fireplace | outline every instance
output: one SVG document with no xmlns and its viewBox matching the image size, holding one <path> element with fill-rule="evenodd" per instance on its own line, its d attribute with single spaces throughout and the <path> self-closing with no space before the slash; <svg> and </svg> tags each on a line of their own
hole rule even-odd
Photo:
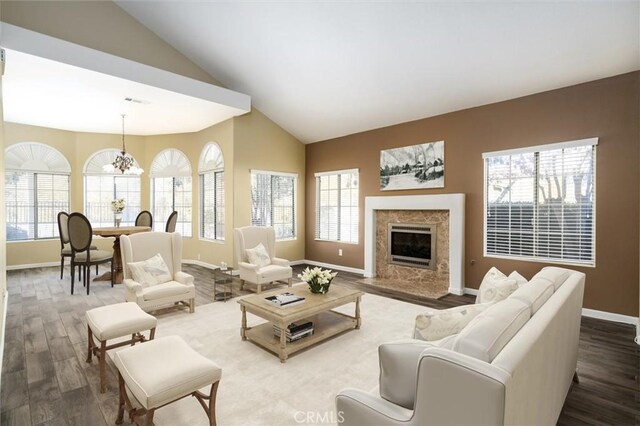
<svg viewBox="0 0 640 426">
<path fill-rule="evenodd" d="M 388 236 L 387 240 L 388 248 L 388 263 L 393 264 L 436 270 L 436 225 L 432 224 L 416 224 L 388 223 Z"/>
</svg>

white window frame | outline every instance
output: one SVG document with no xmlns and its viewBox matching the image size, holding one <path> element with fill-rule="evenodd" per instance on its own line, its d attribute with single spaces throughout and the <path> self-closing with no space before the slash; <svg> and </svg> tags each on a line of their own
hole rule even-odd
<svg viewBox="0 0 640 426">
<path fill-rule="evenodd" d="M 226 204 L 225 200 L 226 194 L 226 184 L 224 164 L 224 154 L 219 144 L 215 142 L 209 142 L 202 148 L 199 164 L 198 176 L 199 190 L 199 218 L 198 235 L 201 240 L 213 242 L 224 243 L 225 239 L 226 215 Z M 204 179 L 207 174 L 212 174 L 214 183 L 213 212 L 213 217 L 214 237 L 205 237 L 204 232 L 205 222 L 204 218 L 205 212 L 205 196 Z M 217 149 L 219 156 L 214 163 L 208 163 L 206 157 L 209 152 L 213 148 Z M 224 220 L 220 223 L 221 229 L 221 235 L 219 236 L 218 222 L 216 220 L 219 207 L 224 214 Z M 223 193 L 220 199 L 217 192 L 219 179 L 222 179 L 222 189 Z"/>
<path fill-rule="evenodd" d="M 359 169 L 355 168 L 356 169 L 347 169 L 334 171 L 318 172 L 314 174 L 316 182 L 316 201 L 315 224 L 315 241 L 337 242 L 347 244 L 352 244 L 357 245 L 359 242 L 359 230 L 360 220 L 359 216 L 360 208 L 359 210 L 360 184 Z M 320 226 L 321 192 L 320 179 L 325 176 L 338 175 L 338 200 L 337 225 L 338 239 L 320 238 L 321 233 Z M 342 191 L 340 185 L 340 175 L 344 174 L 356 175 L 358 182 L 356 204 L 348 207 L 355 207 L 358 211 L 358 218 L 356 224 L 357 231 L 356 232 L 355 241 L 342 239 L 340 230 L 342 220 L 341 203 L 340 199 Z"/>
<path fill-rule="evenodd" d="M 52 236 L 38 237 L 39 214 L 38 191 L 37 183 L 38 175 L 65 176 L 67 180 L 67 198 L 65 211 L 69 211 L 71 204 L 71 167 L 65 156 L 55 148 L 47 144 L 36 142 L 21 142 L 8 146 L 5 150 L 5 167 L 4 180 L 11 173 L 29 174 L 33 181 L 33 198 L 34 202 L 32 214 L 33 218 L 33 238 L 7 240 L 8 243 L 50 240 L 59 238 L 59 232 L 57 222 L 57 212 L 55 212 L 50 223 L 53 228 Z M 7 204 L 5 199 L 5 215 L 7 215 Z M 11 224 L 7 221 L 6 225 Z"/>
<path fill-rule="evenodd" d="M 598 138 L 587 138 L 578 140 L 537 146 L 483 153 L 484 172 L 483 187 L 484 198 L 483 205 L 484 210 L 483 214 L 484 224 L 483 247 L 483 253 L 485 257 L 555 264 L 586 267 L 596 267 L 596 203 L 597 197 L 596 184 L 597 168 L 596 166 Z M 592 257 L 590 261 L 581 261 L 577 259 L 569 259 L 565 260 L 551 257 L 546 257 L 533 255 L 527 256 L 522 255 L 489 253 L 487 249 L 488 229 L 488 188 L 489 178 L 487 169 L 488 159 L 493 157 L 512 156 L 520 154 L 537 154 L 541 152 L 580 147 L 585 147 L 590 145 L 593 149 L 593 163 L 592 180 L 593 195 L 592 210 L 592 227 L 591 242 Z M 539 165 L 538 155 L 536 155 L 534 174 L 536 183 L 539 175 L 538 169 Z M 534 220 L 534 228 L 533 235 L 534 241 L 533 246 L 535 251 L 535 241 L 538 237 L 539 233 L 535 230 L 537 220 Z M 534 212 L 536 207 L 534 203 Z"/>
<path fill-rule="evenodd" d="M 276 235 L 276 241 L 292 241 L 297 239 L 297 228 L 298 222 L 297 218 L 298 212 L 298 174 L 296 173 L 273 171 L 251 169 L 250 172 L 250 192 L 254 191 L 252 187 L 253 176 L 258 174 L 267 175 L 274 177 L 285 177 L 292 178 L 293 182 L 293 199 L 292 210 L 293 208 L 292 227 L 293 235 L 280 238 Z M 273 210 L 271 213 L 271 223 L 263 224 L 265 226 L 273 226 Z M 254 224 L 252 212 L 250 210 L 250 217 L 252 225 Z M 253 203 L 251 199 L 250 207 L 253 210 Z M 252 195 L 249 196 L 252 198 Z"/>
</svg>

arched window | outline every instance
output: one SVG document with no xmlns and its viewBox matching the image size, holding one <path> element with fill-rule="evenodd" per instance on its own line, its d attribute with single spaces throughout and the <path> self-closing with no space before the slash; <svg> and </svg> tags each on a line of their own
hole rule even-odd
<svg viewBox="0 0 640 426">
<path fill-rule="evenodd" d="M 6 236 L 7 241 L 30 240 L 58 237 L 57 217 L 58 211 L 69 211 L 70 201 L 70 179 L 71 167 L 67 160 L 59 151 L 45 144 L 33 142 L 26 142 L 13 145 L 5 150 L 5 176 Z"/>
<path fill-rule="evenodd" d="M 176 149 L 166 149 L 158 154 L 154 159 L 151 165 L 150 175 L 151 181 L 151 202 L 153 218 L 153 227 L 155 231 L 163 231 L 169 216 L 173 210 L 178 211 L 178 221 L 175 230 L 185 237 L 192 237 L 192 169 L 188 158 L 180 151 Z"/>
<path fill-rule="evenodd" d="M 119 171 L 111 172 L 105 172 L 104 166 L 112 163 L 120 152 L 116 149 L 106 149 L 95 153 L 88 159 L 84 167 L 85 195 L 85 204 L 84 208 L 85 214 L 94 227 L 105 226 L 114 226 L 114 215 L 111 205 L 112 200 L 121 198 L 125 200 L 125 208 L 122 214 L 122 225 L 133 226 L 137 215 L 141 209 L 141 181 L 140 176 L 123 174 Z"/>
<path fill-rule="evenodd" d="M 204 147 L 199 161 L 200 197 L 200 237 L 205 239 L 218 240 L 224 240 L 224 225 L 225 221 L 224 200 L 225 196 L 224 183 L 224 161 L 222 152 L 216 143 L 209 143 Z"/>
</svg>

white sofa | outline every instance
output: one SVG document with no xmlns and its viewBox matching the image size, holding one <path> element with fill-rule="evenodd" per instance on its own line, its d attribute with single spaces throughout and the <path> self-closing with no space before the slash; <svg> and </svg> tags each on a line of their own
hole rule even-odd
<svg viewBox="0 0 640 426">
<path fill-rule="evenodd" d="M 181 303 L 189 307 L 191 313 L 195 312 L 195 294 L 194 277 L 181 271 L 182 253 L 182 238 L 179 233 L 153 232 L 144 232 L 130 235 L 124 235 L 120 237 L 123 271 L 123 283 L 125 287 L 125 298 L 127 302 L 135 302 L 145 311 L 151 311 L 169 305 Z M 173 280 L 164 283 L 151 286 L 145 286 L 133 280 L 128 263 L 144 261 L 156 255 L 160 254 L 168 268 Z"/>
<path fill-rule="evenodd" d="M 585 274 L 567 269 L 548 266 L 504 300 L 482 309 L 455 335 L 433 341 L 412 340 L 381 345 L 379 349 L 380 371 L 379 396 L 351 388 L 341 391 L 336 398 L 337 410 L 346 425 L 551 425 L 557 422 L 576 370 Z"/>
</svg>

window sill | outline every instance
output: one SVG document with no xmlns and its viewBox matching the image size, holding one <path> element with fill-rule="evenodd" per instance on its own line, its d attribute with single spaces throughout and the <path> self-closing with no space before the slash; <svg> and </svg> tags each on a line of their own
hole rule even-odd
<svg viewBox="0 0 640 426">
<path fill-rule="evenodd" d="M 492 258 L 508 260 L 540 263 L 557 265 L 564 266 L 582 267 L 591 268 L 596 268 L 595 261 L 592 263 L 583 263 L 567 261 L 550 259 L 542 258 L 520 257 L 516 256 L 500 255 L 486 254 L 485 252 L 484 257 L 487 258 Z"/>
<path fill-rule="evenodd" d="M 314 240 L 318 242 L 327 242 L 343 244 L 352 245 L 357 245 L 360 243 L 356 242 L 350 242 L 339 240 L 335 240 L 323 239 L 315 238 Z"/>
<path fill-rule="evenodd" d="M 59 241 L 61 240 L 57 237 L 53 238 L 46 238 L 36 239 L 16 240 L 6 240 L 6 243 L 10 244 L 17 243 L 25 243 L 44 242 Z"/>
<path fill-rule="evenodd" d="M 295 241 L 297 240 L 297 237 L 290 237 L 292 238 L 288 238 L 276 239 L 276 243 L 280 242 Z"/>
</svg>

